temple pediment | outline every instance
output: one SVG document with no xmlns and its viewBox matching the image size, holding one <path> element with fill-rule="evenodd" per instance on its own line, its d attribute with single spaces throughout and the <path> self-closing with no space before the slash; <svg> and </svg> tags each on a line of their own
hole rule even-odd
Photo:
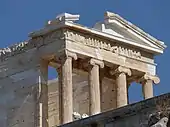
<svg viewBox="0 0 170 127">
<path fill-rule="evenodd" d="M 139 28 L 131 23 L 127 21 L 118 15 L 110 12 L 106 12 L 104 16 L 104 21 L 99 22 L 94 25 L 94 28 L 104 33 L 110 34 L 110 35 L 130 41 L 131 41 L 131 45 L 146 46 L 149 48 L 156 49 L 158 53 L 163 53 L 164 48 L 166 48 L 166 46 L 163 42 L 156 39 Z"/>
</svg>

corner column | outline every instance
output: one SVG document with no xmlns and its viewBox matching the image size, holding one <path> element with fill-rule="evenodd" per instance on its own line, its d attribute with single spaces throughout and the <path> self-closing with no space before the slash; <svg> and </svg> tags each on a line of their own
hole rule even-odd
<svg viewBox="0 0 170 127">
<path fill-rule="evenodd" d="M 144 99 L 152 98 L 154 96 L 153 89 L 153 83 L 157 84 L 161 81 L 160 80 L 157 76 L 153 76 L 146 74 L 140 79 L 142 81 L 140 81 L 142 85 L 142 90 Z"/>
<path fill-rule="evenodd" d="M 63 124 L 62 123 L 62 117 L 63 119 L 62 110 L 62 81 L 61 83 L 62 79 L 62 74 L 61 65 L 56 68 L 56 69 L 58 76 L 58 102 L 59 106 L 58 104 L 59 110 L 59 125 Z"/>
<path fill-rule="evenodd" d="M 110 74 L 114 75 L 115 73 L 116 77 L 116 91 L 117 95 L 116 95 L 117 97 L 116 102 L 117 108 L 124 106 L 128 104 L 127 93 L 128 92 L 127 89 L 127 75 L 130 76 L 131 76 L 131 71 L 130 69 L 125 67 L 119 66 L 115 71 Z"/>
<path fill-rule="evenodd" d="M 69 51 L 65 51 L 64 55 L 61 58 L 61 69 L 59 78 L 60 83 L 59 84 L 59 106 L 60 112 L 59 112 L 61 116 L 60 121 L 61 124 L 63 124 L 67 123 L 72 122 L 73 118 L 72 119 L 73 111 L 73 92 L 72 75 L 72 59 L 76 60 L 77 59 L 77 55 L 74 53 Z"/>
<path fill-rule="evenodd" d="M 101 104 L 100 87 L 99 72 L 99 67 L 103 68 L 104 66 L 104 65 L 103 61 L 95 59 L 92 58 L 89 62 L 90 63 L 89 70 L 89 100 L 90 106 L 89 104 L 90 115 L 94 115 L 100 113 L 101 111 Z"/>
<path fill-rule="evenodd" d="M 42 60 L 41 59 L 40 68 L 40 74 L 39 78 L 38 91 L 38 108 L 37 106 L 38 110 L 38 119 L 37 117 L 38 121 L 38 127 L 48 127 L 48 61 Z"/>
</svg>

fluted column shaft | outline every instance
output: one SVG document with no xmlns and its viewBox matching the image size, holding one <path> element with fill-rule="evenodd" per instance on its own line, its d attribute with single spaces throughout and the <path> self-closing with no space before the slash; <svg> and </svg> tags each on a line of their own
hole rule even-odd
<svg viewBox="0 0 170 127">
<path fill-rule="evenodd" d="M 95 59 L 91 59 L 90 61 L 89 72 L 89 100 L 90 106 L 89 104 L 90 115 L 94 115 L 100 113 L 101 111 L 101 104 L 100 100 L 101 102 L 100 89 L 99 73 L 99 68 L 102 67 L 102 68 L 104 67 L 104 63 L 101 61 Z"/>
<path fill-rule="evenodd" d="M 117 90 L 116 88 L 117 92 L 117 107 L 121 107 L 127 105 L 127 89 L 126 78 L 126 74 L 122 72 L 123 73 L 119 73 L 117 76 L 116 82 L 117 86 Z"/>
<path fill-rule="evenodd" d="M 61 64 L 61 69 L 59 82 L 60 80 L 59 87 L 59 104 L 60 102 L 59 106 L 60 112 L 59 112 L 61 116 L 60 117 L 60 123 L 63 124 L 70 122 L 72 122 L 73 118 L 72 119 L 73 111 L 73 92 L 72 75 L 72 61 L 73 57 L 76 61 L 77 58 L 77 55 L 74 53 L 67 51 L 66 52 L 63 57 L 62 55 Z"/>
<path fill-rule="evenodd" d="M 131 73 L 130 69 L 120 66 L 114 71 L 113 70 L 111 74 L 114 75 L 116 75 L 116 94 L 117 92 L 116 97 L 117 95 L 116 102 L 117 108 L 124 106 L 128 104 L 127 91 L 128 93 L 127 88 L 127 75 L 129 75 L 130 77 Z"/>
<path fill-rule="evenodd" d="M 58 98 L 59 102 L 57 103 L 59 103 L 58 108 L 59 106 L 59 124 L 61 125 L 63 122 L 63 117 L 62 104 L 62 70 L 60 65 L 56 70 L 58 74 Z"/>
<path fill-rule="evenodd" d="M 152 80 L 147 80 L 143 82 L 142 83 L 142 90 L 144 99 L 152 98 L 153 96 L 153 85 Z"/>
<path fill-rule="evenodd" d="M 157 84 L 161 81 L 160 80 L 157 76 L 150 75 L 148 74 L 144 74 L 144 75 L 140 80 L 140 81 L 142 85 L 142 90 L 144 99 L 152 98 L 154 96 L 153 89 L 153 83 Z"/>
<path fill-rule="evenodd" d="M 61 68 L 62 68 L 62 82 L 61 86 L 62 100 L 61 104 L 62 110 L 61 108 L 62 114 L 62 120 L 61 120 L 63 124 L 66 123 L 70 122 L 72 121 L 73 107 L 73 98 L 72 87 L 73 89 L 72 84 L 72 58 L 70 57 L 68 57 L 64 60 L 63 60 Z"/>
</svg>

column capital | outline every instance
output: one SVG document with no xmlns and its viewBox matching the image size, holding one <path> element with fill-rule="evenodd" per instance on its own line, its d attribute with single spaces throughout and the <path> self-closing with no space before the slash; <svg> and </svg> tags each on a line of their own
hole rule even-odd
<svg viewBox="0 0 170 127">
<path fill-rule="evenodd" d="M 66 49 L 63 50 L 59 52 L 59 55 L 60 53 L 59 58 L 62 60 L 69 57 L 74 58 L 72 59 L 77 60 L 77 58 L 78 58 L 76 53 L 68 50 Z"/>
<path fill-rule="evenodd" d="M 99 68 L 104 68 L 104 62 L 102 60 L 91 58 L 89 61 L 90 65 L 94 65 L 92 66 L 96 65 L 99 65 L 101 67 Z"/>
<path fill-rule="evenodd" d="M 144 76 L 140 78 L 138 82 L 146 82 L 147 80 L 151 80 L 155 83 L 153 84 L 158 84 L 160 82 L 160 78 L 159 77 L 155 75 L 151 75 L 146 73 L 147 74 L 142 75 Z"/>
<path fill-rule="evenodd" d="M 74 58 L 72 59 L 77 60 L 77 58 L 78 58 L 76 53 L 71 51 L 66 50 L 66 56 L 69 57 Z"/>
<path fill-rule="evenodd" d="M 131 76 L 131 70 L 129 68 L 122 66 L 120 66 L 114 70 L 111 70 L 110 73 L 112 75 L 121 74 L 119 73 L 124 73 L 128 75 L 129 76 Z"/>
</svg>

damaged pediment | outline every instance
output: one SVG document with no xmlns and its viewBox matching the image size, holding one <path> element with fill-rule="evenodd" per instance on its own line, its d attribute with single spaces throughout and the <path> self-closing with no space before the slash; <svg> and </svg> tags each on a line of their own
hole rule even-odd
<svg viewBox="0 0 170 127">
<path fill-rule="evenodd" d="M 165 46 L 164 42 L 158 40 L 146 33 L 142 30 L 136 26 L 129 22 L 124 19 L 118 15 L 111 12 L 106 12 L 104 15 L 104 21 L 96 23 L 94 26 L 94 28 L 110 35 L 112 35 L 126 40 L 131 41 L 131 45 L 135 45 L 137 44 L 139 46 L 145 46 L 153 48 L 151 49 L 156 49 L 157 51 L 153 53 L 159 54 L 164 52 L 162 51 L 166 48 L 166 44 Z"/>
</svg>

